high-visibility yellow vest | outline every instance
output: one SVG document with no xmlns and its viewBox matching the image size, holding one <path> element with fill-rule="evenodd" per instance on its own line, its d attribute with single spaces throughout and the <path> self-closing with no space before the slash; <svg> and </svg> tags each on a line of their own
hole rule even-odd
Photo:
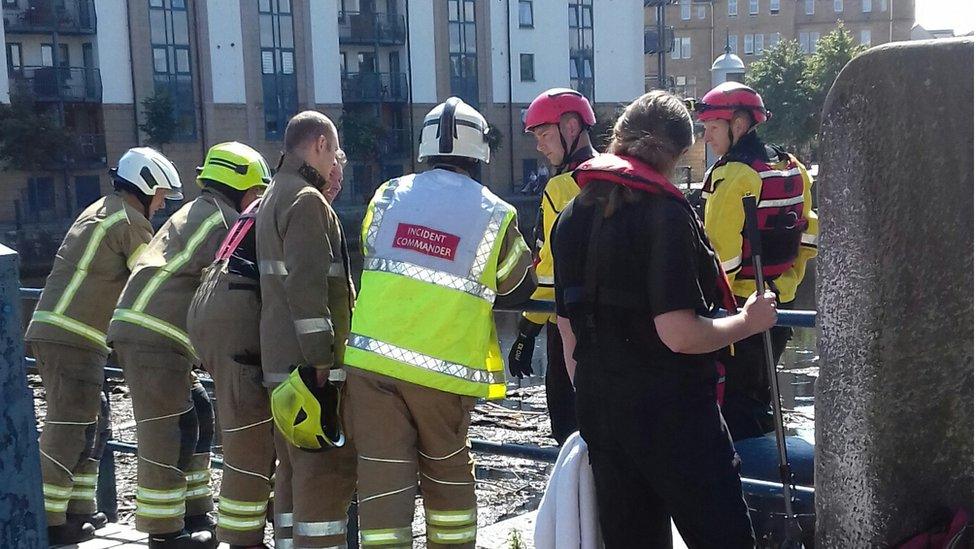
<svg viewBox="0 0 976 549">
<path fill-rule="evenodd" d="M 438 169 L 392 180 L 378 188 L 363 221 L 364 269 L 344 361 L 348 368 L 365 370 L 451 393 L 494 399 L 505 397 L 505 376 L 492 313 L 497 287 L 497 267 L 504 234 L 517 215 L 514 208 L 472 179 L 456 173 Z"/>
</svg>

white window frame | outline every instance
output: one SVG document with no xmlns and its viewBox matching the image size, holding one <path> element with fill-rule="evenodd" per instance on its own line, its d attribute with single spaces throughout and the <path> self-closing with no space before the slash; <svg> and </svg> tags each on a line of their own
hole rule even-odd
<svg viewBox="0 0 976 549">
<path fill-rule="evenodd" d="M 811 53 L 810 46 L 810 32 L 800 32 L 798 36 L 798 40 L 800 47 L 801 51 L 805 54 Z"/>
<path fill-rule="evenodd" d="M 692 44 L 690 35 L 682 38 L 681 49 L 681 59 L 691 59 L 692 55 Z"/>
<path fill-rule="evenodd" d="M 862 29 L 860 32 L 860 42 L 862 45 L 871 46 L 871 29 Z"/>
<path fill-rule="evenodd" d="M 862 0 L 862 13 L 870 13 L 872 10 L 872 1 L 874 0 Z"/>
<path fill-rule="evenodd" d="M 879 5 L 881 13 L 882 12 L 886 12 L 888 8 L 888 4 L 887 0 L 879 0 Z"/>
<path fill-rule="evenodd" d="M 738 54 L 738 35 L 734 34 L 730 34 L 728 38 L 728 44 L 732 54 Z"/>
<path fill-rule="evenodd" d="M 680 16 L 681 20 L 686 21 L 691 20 L 691 0 L 680 0 Z"/>
<path fill-rule="evenodd" d="M 753 16 L 758 15 L 759 11 L 759 0 L 749 0 L 749 15 Z"/>
<path fill-rule="evenodd" d="M 778 15 L 780 11 L 780 0 L 770 0 L 770 13 L 774 15 Z"/>
<path fill-rule="evenodd" d="M 769 47 L 771 48 L 777 46 L 781 39 L 781 33 L 776 32 L 778 33 L 771 33 L 769 37 Z"/>
<path fill-rule="evenodd" d="M 754 55 L 754 35 L 750 33 L 746 33 L 743 37 L 743 51 L 744 55 Z"/>
<path fill-rule="evenodd" d="M 821 37 L 821 32 L 810 32 L 810 54 L 815 53 L 817 49 L 817 45 Z"/>
<path fill-rule="evenodd" d="M 697 7 L 698 19 L 700 20 L 704 20 L 706 16 L 706 7 L 703 5 L 698 5 Z"/>
<path fill-rule="evenodd" d="M 728 16 L 733 17 L 738 15 L 738 0 L 728 0 Z"/>
<path fill-rule="evenodd" d="M 834 12 L 837 13 L 842 13 L 844 9 L 844 0 L 833 0 L 833 4 Z"/>
<path fill-rule="evenodd" d="M 675 35 L 674 40 L 674 44 L 673 48 L 671 52 L 671 60 L 681 60 L 681 37 Z"/>
<path fill-rule="evenodd" d="M 805 15 L 815 15 L 815 0 L 805 0 Z"/>
<path fill-rule="evenodd" d="M 754 49 L 756 55 L 761 55 L 764 51 L 764 36 L 761 32 L 754 35 Z"/>
</svg>

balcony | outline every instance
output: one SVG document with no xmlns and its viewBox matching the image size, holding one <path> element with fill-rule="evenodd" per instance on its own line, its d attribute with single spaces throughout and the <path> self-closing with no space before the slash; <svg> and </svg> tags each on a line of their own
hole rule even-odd
<svg viewBox="0 0 976 549">
<path fill-rule="evenodd" d="M 408 97 L 407 79 L 405 73 L 358 72 L 360 73 L 343 73 L 342 78 L 342 97 L 344 102 L 387 103 L 399 103 L 406 102 Z"/>
<path fill-rule="evenodd" d="M 339 40 L 341 44 L 374 44 L 391 46 L 404 44 L 406 36 L 405 18 L 401 15 L 379 13 L 339 11 Z"/>
<path fill-rule="evenodd" d="M 662 35 L 657 27 L 645 27 L 644 36 L 644 53 L 649 54 L 668 53 L 674 50 L 674 26 L 666 26 Z"/>
<path fill-rule="evenodd" d="M 410 133 L 408 129 L 393 129 L 387 131 L 386 135 L 378 141 L 378 152 L 382 157 L 391 158 L 398 158 L 409 157 L 411 153 Z"/>
<path fill-rule="evenodd" d="M 96 18 L 93 0 L 25 0 L 21 0 L 20 5 L 23 9 L 3 8 L 5 34 L 46 33 L 57 32 L 68 35 L 79 35 L 94 34 L 96 30 Z"/>
<path fill-rule="evenodd" d="M 102 98 L 102 90 L 99 70 L 80 67 L 52 67 L 24 66 L 8 70 L 11 90 L 29 95 L 37 102 L 85 102 L 100 103 Z"/>
<path fill-rule="evenodd" d="M 85 134 L 75 134 L 74 146 L 70 152 L 73 167 L 80 169 L 84 168 L 104 167 L 107 163 L 106 152 L 105 134 L 83 133 Z"/>
</svg>

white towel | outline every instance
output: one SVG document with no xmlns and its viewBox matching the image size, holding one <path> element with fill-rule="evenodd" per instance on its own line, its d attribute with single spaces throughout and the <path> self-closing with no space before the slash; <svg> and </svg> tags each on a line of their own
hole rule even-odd
<svg viewBox="0 0 976 549">
<path fill-rule="evenodd" d="M 603 543 L 599 525 L 596 493 L 586 445 L 578 432 L 571 435 L 563 445 L 547 485 L 537 516 L 534 539 L 536 549 L 603 549 Z"/>
</svg>

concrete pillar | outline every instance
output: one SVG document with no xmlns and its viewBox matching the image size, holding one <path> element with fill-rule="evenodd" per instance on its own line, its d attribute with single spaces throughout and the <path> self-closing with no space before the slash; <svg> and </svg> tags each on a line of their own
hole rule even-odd
<svg viewBox="0 0 976 549">
<path fill-rule="evenodd" d="M 937 507 L 972 507 L 973 481 L 973 40 L 966 39 L 895 43 L 873 48 L 848 64 L 837 78 L 824 105 L 821 174 L 818 183 L 821 226 L 818 293 L 821 328 L 821 371 L 817 389 L 816 438 L 817 537 L 819 547 L 887 547 L 922 529 Z"/>
<path fill-rule="evenodd" d="M 0 244 L 0 404 L 0 499 L 0 548 L 33 548 L 48 547 L 46 523 L 42 493 L 37 429 L 32 396 L 27 387 L 24 360 L 23 332 L 21 327 L 19 285 L 19 268 L 18 253 Z"/>
</svg>

